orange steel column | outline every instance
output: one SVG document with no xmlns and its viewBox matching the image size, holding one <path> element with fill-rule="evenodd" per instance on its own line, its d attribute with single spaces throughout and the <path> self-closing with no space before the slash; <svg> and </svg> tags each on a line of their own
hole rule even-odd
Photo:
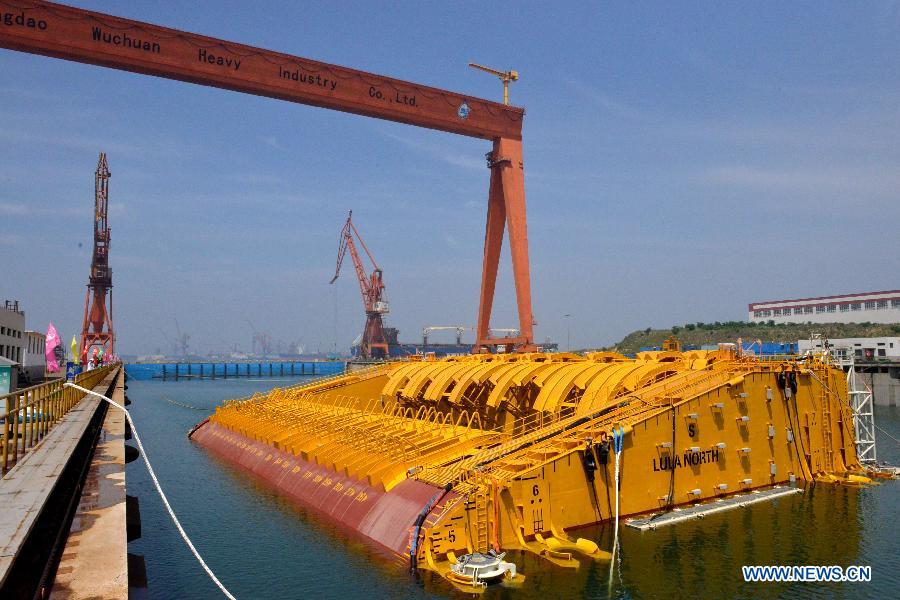
<svg viewBox="0 0 900 600">
<path fill-rule="evenodd" d="M 475 350 L 480 352 L 498 344 L 516 345 L 519 350 L 533 350 L 533 318 L 531 301 L 523 162 L 521 140 L 502 138 L 495 140 L 490 162 L 492 168 L 484 251 L 483 271 L 477 328 Z M 491 339 L 489 335 L 490 319 L 504 230 L 508 224 L 509 238 L 519 318 L 520 337 Z"/>
<path fill-rule="evenodd" d="M 483 346 L 489 336 L 489 330 L 497 275 L 505 227 L 506 213 L 506 207 L 503 192 L 502 178 L 497 163 L 492 163 L 491 170 L 487 217 L 484 244 L 484 251 L 481 288 L 477 321 L 475 351 L 480 352 L 485 350 Z M 494 148 L 491 159 L 499 155 L 499 140 L 494 142 Z"/>
</svg>

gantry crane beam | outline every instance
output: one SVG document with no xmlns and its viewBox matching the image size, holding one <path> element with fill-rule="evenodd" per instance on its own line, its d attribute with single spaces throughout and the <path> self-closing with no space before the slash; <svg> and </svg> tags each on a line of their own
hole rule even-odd
<svg viewBox="0 0 900 600">
<path fill-rule="evenodd" d="M 519 349 L 533 349 L 532 315 L 527 240 L 522 143 L 523 109 L 427 86 L 236 43 L 100 13 L 37 0 L 0 0 L 0 47 L 268 97 L 490 140 L 494 147 L 488 155 L 491 178 L 476 344 L 476 350 L 487 350 L 499 343 L 509 344 L 509 338 L 499 342 L 490 338 L 489 324 L 502 239 L 508 224 L 521 335 L 514 340 Z"/>
<path fill-rule="evenodd" d="M 0 47 L 259 95 L 487 139 L 504 138 L 521 139 L 523 109 L 427 86 L 224 40 L 48 2 L 29 0 L 2 0 L 2 13 L 11 15 L 12 26 L 0 26 Z"/>
</svg>

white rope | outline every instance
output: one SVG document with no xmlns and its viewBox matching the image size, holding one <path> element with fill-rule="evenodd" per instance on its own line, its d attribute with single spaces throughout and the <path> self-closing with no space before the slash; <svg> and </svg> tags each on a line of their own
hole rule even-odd
<svg viewBox="0 0 900 600">
<path fill-rule="evenodd" d="M 185 542 L 208 575 L 226 597 L 232 600 L 237 600 L 219 580 L 203 559 L 187 535 L 170 505 L 160 485 L 141 442 L 134 423 L 127 409 L 105 396 L 67 381 L 65 385 L 102 399 L 123 412 L 131 427 L 132 433 L 157 491 L 165 507 Z"/>
<path fill-rule="evenodd" d="M 608 586 L 611 594 L 614 569 L 616 563 L 616 559 L 618 544 L 619 515 L 619 482 L 620 460 L 621 451 L 620 448 L 621 441 L 619 436 L 624 437 L 624 432 L 617 434 L 614 429 L 614 442 L 615 466 L 614 476 L 615 486 L 615 505 L 614 528 L 614 536 L 611 555 Z"/>
</svg>

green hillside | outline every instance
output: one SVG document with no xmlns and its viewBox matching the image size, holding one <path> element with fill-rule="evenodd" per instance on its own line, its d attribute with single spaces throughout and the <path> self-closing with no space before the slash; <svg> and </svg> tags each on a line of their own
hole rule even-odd
<svg viewBox="0 0 900 600">
<path fill-rule="evenodd" d="M 724 342 L 734 342 L 739 338 L 749 341 L 760 339 L 766 342 L 795 342 L 800 339 L 809 339 L 812 333 L 820 333 L 830 338 L 875 337 L 895 336 L 900 335 L 900 324 L 845 323 L 809 324 L 796 324 L 752 323 L 736 321 L 721 323 L 693 323 L 674 327 L 665 330 L 648 328 L 630 333 L 620 342 L 609 349 L 624 353 L 633 353 L 646 346 L 661 346 L 666 338 L 673 336 L 685 345 L 700 345 Z"/>
</svg>

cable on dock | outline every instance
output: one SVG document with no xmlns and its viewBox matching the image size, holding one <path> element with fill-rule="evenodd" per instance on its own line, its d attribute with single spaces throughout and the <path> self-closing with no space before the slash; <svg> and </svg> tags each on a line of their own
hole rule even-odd
<svg viewBox="0 0 900 600">
<path fill-rule="evenodd" d="M 90 395 L 95 396 L 106 401 L 113 406 L 123 411 L 130 426 L 134 438 L 156 489 L 166 509 L 184 541 L 208 575 L 211 579 L 229 600 L 236 600 L 235 596 L 232 595 L 216 576 L 201 556 L 184 530 L 160 485 L 143 447 L 134 422 L 128 410 L 123 406 L 105 396 L 67 381 L 64 386 L 72 387 Z"/>
<path fill-rule="evenodd" d="M 215 407 L 198 407 L 176 401 L 177 400 L 172 399 L 163 393 L 155 390 L 151 390 L 152 394 L 156 395 L 161 399 L 171 404 L 184 408 L 192 410 L 208 412 L 214 410 Z M 130 378 L 128 382 L 132 384 L 137 382 L 135 378 Z M 145 386 L 141 384 L 138 386 L 150 390 L 150 386 Z"/>
</svg>

